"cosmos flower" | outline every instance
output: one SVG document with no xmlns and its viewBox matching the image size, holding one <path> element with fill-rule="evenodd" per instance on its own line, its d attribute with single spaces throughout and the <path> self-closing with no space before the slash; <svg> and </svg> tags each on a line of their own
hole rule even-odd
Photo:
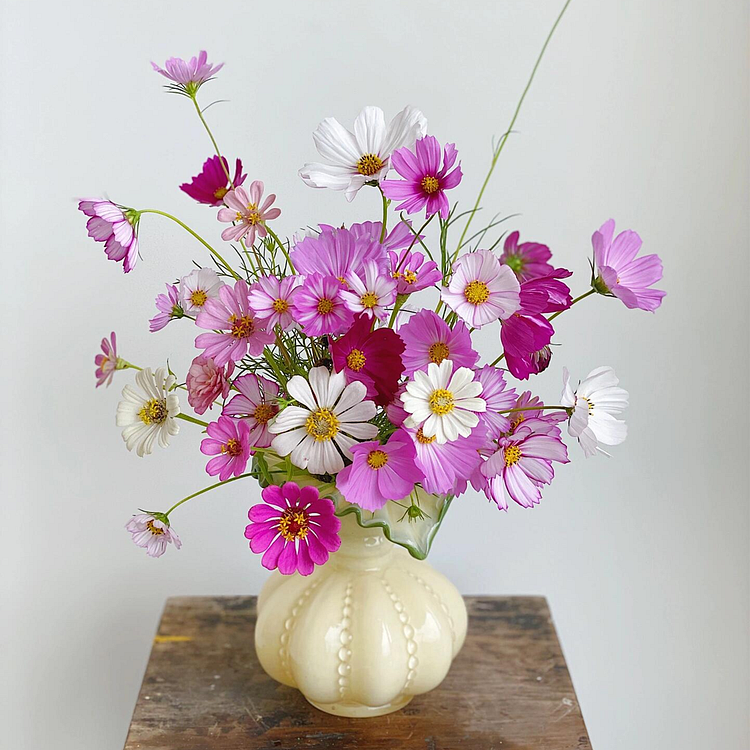
<svg viewBox="0 0 750 750">
<path fill-rule="evenodd" d="M 266 222 L 278 218 L 282 212 L 279 208 L 270 208 L 276 198 L 276 194 L 269 194 L 265 201 L 261 202 L 264 190 L 264 182 L 256 180 L 251 183 L 248 190 L 241 186 L 229 191 L 224 197 L 225 208 L 220 209 L 217 214 L 217 219 L 222 223 L 235 222 L 233 226 L 228 227 L 222 231 L 221 236 L 225 241 L 238 241 L 246 238 L 247 245 L 255 244 L 256 236 L 262 239 L 267 236 Z"/>
<path fill-rule="evenodd" d="M 134 269 L 138 259 L 138 246 L 137 230 L 139 213 L 130 209 L 124 209 L 107 200 L 89 199 L 79 201 L 79 208 L 85 215 L 90 217 L 87 224 L 88 235 L 96 241 L 103 242 L 107 257 L 116 262 L 123 262 L 123 269 L 126 274 Z"/>
<path fill-rule="evenodd" d="M 486 411 L 478 415 L 480 423 L 485 429 L 490 438 L 495 439 L 502 433 L 507 432 L 510 428 L 509 416 L 498 413 L 514 408 L 517 402 L 515 389 L 507 387 L 502 369 L 488 365 L 476 371 L 476 378 L 482 385 L 482 397 L 486 403 Z"/>
<path fill-rule="evenodd" d="M 519 243 L 519 231 L 514 231 L 505 239 L 503 252 L 500 257 L 500 262 L 511 268 L 521 282 L 528 281 L 532 279 L 550 274 L 554 269 L 549 263 L 551 252 L 547 246 L 542 244 L 533 242 Z"/>
<path fill-rule="evenodd" d="M 347 306 L 354 314 L 363 313 L 366 317 L 384 320 L 388 315 L 388 307 L 394 304 L 396 297 L 396 281 L 382 274 L 378 266 L 374 261 L 370 260 L 365 263 L 364 275 L 361 277 L 353 272 L 346 276 L 347 288 L 342 291 L 342 295 Z"/>
<path fill-rule="evenodd" d="M 188 402 L 197 414 L 201 415 L 213 407 L 214 402 L 218 399 L 226 399 L 229 393 L 230 385 L 229 379 L 234 369 L 234 363 L 230 361 L 225 367 L 218 367 L 213 359 L 200 355 L 194 359 L 187 374 L 186 383 L 188 394 Z"/>
<path fill-rule="evenodd" d="M 248 176 L 242 173 L 242 163 L 240 159 L 236 159 L 234 177 L 231 184 L 228 178 L 229 168 L 226 158 L 215 155 L 204 161 L 201 173 L 193 177 L 190 183 L 183 183 L 179 188 L 193 199 L 200 203 L 216 207 L 224 206 L 224 198 L 232 187 L 240 187 Z"/>
<path fill-rule="evenodd" d="M 197 315 L 203 308 L 208 300 L 218 298 L 220 289 L 224 283 L 213 269 L 207 268 L 201 268 L 193 271 L 188 275 L 182 278 L 179 285 L 180 293 L 180 304 L 185 312 L 191 315 Z"/>
<path fill-rule="evenodd" d="M 344 302 L 342 284 L 334 277 L 313 273 L 306 277 L 302 285 L 297 289 L 293 313 L 296 321 L 301 325 L 305 333 L 309 336 L 334 335 L 342 333 L 349 328 L 353 319 L 353 314 Z"/>
<path fill-rule="evenodd" d="M 167 294 L 158 294 L 155 300 L 155 306 L 159 312 L 149 322 L 149 328 L 150 332 L 156 332 L 163 329 L 168 323 L 175 319 L 182 318 L 185 313 L 180 305 L 178 288 L 174 285 L 166 284 Z"/>
<path fill-rule="evenodd" d="M 234 379 L 233 386 L 239 393 L 228 402 L 223 411 L 224 415 L 241 419 L 250 427 L 249 440 L 251 445 L 261 448 L 270 447 L 273 437 L 268 427 L 279 411 L 278 399 L 279 387 L 276 383 L 262 376 L 257 376 L 251 372 Z"/>
<path fill-rule="evenodd" d="M 442 280 L 442 274 L 434 261 L 425 259 L 424 253 L 417 251 L 409 251 L 408 246 L 398 253 L 392 250 L 389 254 L 391 266 L 391 275 L 397 281 L 397 294 L 411 294 L 438 283 Z"/>
<path fill-rule="evenodd" d="M 299 284 L 299 276 L 287 276 L 280 279 L 274 276 L 260 276 L 250 289 L 250 305 L 258 317 L 268 329 L 274 329 L 277 325 L 283 330 L 289 330 L 295 323 L 293 315 L 294 309 L 293 300 Z"/>
<path fill-rule="evenodd" d="M 182 545 L 180 538 L 171 527 L 168 518 L 163 514 L 153 514 L 141 513 L 133 516 L 125 528 L 131 534 L 133 542 L 139 547 L 144 548 L 149 556 L 157 558 L 163 555 L 169 544 L 174 544 L 175 548 L 179 550 Z"/>
<path fill-rule="evenodd" d="M 207 62 L 207 52 L 202 49 L 197 57 L 193 57 L 188 61 L 174 57 L 167 60 L 163 69 L 155 63 L 151 62 L 152 68 L 173 83 L 165 85 L 171 91 L 184 94 L 192 97 L 203 84 L 212 79 L 215 74 L 223 67 L 224 63 L 213 65 Z"/>
<path fill-rule="evenodd" d="M 239 476 L 244 473 L 249 459 L 252 454 L 251 449 L 252 445 L 249 438 L 250 428 L 248 424 L 242 420 L 234 420 L 222 414 L 216 422 L 212 422 L 207 426 L 206 431 L 209 437 L 202 440 L 200 447 L 201 452 L 205 455 L 213 456 L 206 465 L 206 472 L 211 476 L 218 475 L 221 482 L 227 481 L 231 476 Z"/>
<path fill-rule="evenodd" d="M 95 374 L 97 381 L 96 388 L 106 383 L 107 387 L 111 384 L 115 370 L 123 368 L 119 367 L 120 361 L 117 355 L 116 344 L 116 337 L 115 332 L 111 332 L 110 339 L 103 338 L 101 342 L 101 347 L 102 353 L 95 356 L 95 363 L 96 367 Z"/>
</svg>

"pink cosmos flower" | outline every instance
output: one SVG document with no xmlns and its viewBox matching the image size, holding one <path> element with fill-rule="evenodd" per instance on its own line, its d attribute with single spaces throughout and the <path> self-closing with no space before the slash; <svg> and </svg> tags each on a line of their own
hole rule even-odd
<svg viewBox="0 0 750 750">
<path fill-rule="evenodd" d="M 398 387 L 398 382 L 404 370 L 402 359 L 404 343 L 400 336 L 390 328 L 371 329 L 371 320 L 365 315 L 359 315 L 355 319 L 349 331 L 330 345 L 331 356 L 337 372 L 344 372 L 347 382 L 360 381 L 367 387 L 367 398 L 382 406 L 392 401 Z"/>
<path fill-rule="evenodd" d="M 662 263 L 658 255 L 654 254 L 635 258 L 642 245 L 640 236 L 632 230 L 623 231 L 613 240 L 615 225 L 614 219 L 609 219 L 592 236 L 595 262 L 599 275 L 594 283 L 594 289 L 603 294 L 610 294 L 618 298 L 630 309 L 640 309 L 653 312 L 659 307 L 666 292 L 649 288 L 661 279 L 663 272 Z"/>
<path fill-rule="evenodd" d="M 341 522 L 335 515 L 335 506 L 329 498 L 320 498 L 318 489 L 312 486 L 300 487 L 295 482 L 287 482 L 280 487 L 271 484 L 262 490 L 262 502 L 249 509 L 248 516 L 251 523 L 245 528 L 245 537 L 250 540 L 250 549 L 255 553 L 264 553 L 260 563 L 269 570 L 278 569 L 283 575 L 289 575 L 297 571 L 304 576 L 310 575 L 316 565 L 322 565 L 328 561 L 329 553 L 338 550 L 341 544 L 339 533 Z"/>
<path fill-rule="evenodd" d="M 566 411 L 549 411 L 540 407 L 544 407 L 544 404 L 540 398 L 532 395 L 530 391 L 526 391 L 519 395 L 515 403 L 508 407 L 517 410 L 507 415 L 510 422 L 508 433 L 513 434 L 522 424 L 533 432 L 560 436 L 560 430 L 556 425 L 568 419 Z"/>
<path fill-rule="evenodd" d="M 178 288 L 174 285 L 166 284 L 167 294 L 158 294 L 155 300 L 155 305 L 159 313 L 149 321 L 149 326 L 150 332 L 155 332 L 161 330 L 170 322 L 174 319 L 183 317 L 184 313 L 180 305 L 180 301 Z"/>
<path fill-rule="evenodd" d="M 95 374 L 97 381 L 96 386 L 97 388 L 106 382 L 108 388 L 112 381 L 114 373 L 118 367 L 118 358 L 116 348 L 116 337 L 115 332 L 111 332 L 109 341 L 106 337 L 102 339 L 101 346 L 102 354 L 95 355 L 95 363 L 96 367 Z"/>
<path fill-rule="evenodd" d="M 152 68 L 178 86 L 167 85 L 168 88 L 176 88 L 185 93 L 195 93 L 201 85 L 209 80 L 223 67 L 224 63 L 213 65 L 207 62 L 207 52 L 202 49 L 197 57 L 193 57 L 188 61 L 176 57 L 170 58 L 165 62 L 165 70 L 151 61 Z"/>
<path fill-rule="evenodd" d="M 381 244 L 385 251 L 397 251 L 408 247 L 417 241 L 411 228 L 412 224 L 410 220 L 404 220 L 397 223 L 386 236 Z M 382 229 L 382 222 L 367 221 L 350 225 L 349 230 L 356 239 L 365 239 L 379 242 Z M 333 226 L 321 224 L 321 229 L 333 230 Z M 419 239 L 424 239 L 422 234 Z"/>
<path fill-rule="evenodd" d="M 274 340 L 273 334 L 266 331 L 261 321 L 257 320 L 249 301 L 249 289 L 246 282 L 240 278 L 233 286 L 225 285 L 219 290 L 219 299 L 208 299 L 196 319 L 196 324 L 202 328 L 208 329 L 212 332 L 200 334 L 195 341 L 196 347 L 205 349 L 204 356 L 214 359 L 217 366 L 224 366 L 228 361 L 236 362 L 246 355 L 259 356 L 265 346 Z"/>
<path fill-rule="evenodd" d="M 201 415 L 211 408 L 218 398 L 226 399 L 229 393 L 230 387 L 229 379 L 234 369 L 234 362 L 229 362 L 225 368 L 217 366 L 213 359 L 200 355 L 194 359 L 188 372 L 186 380 L 186 385 L 188 393 L 188 401 L 197 414 Z"/>
<path fill-rule="evenodd" d="M 349 328 L 353 319 L 353 314 L 345 304 L 342 294 L 343 287 L 339 280 L 332 276 L 325 276 L 318 273 L 312 273 L 306 277 L 302 285 L 298 290 L 295 297 L 294 314 L 295 318 L 308 336 L 319 336 L 327 334 L 341 334 Z"/>
<path fill-rule="evenodd" d="M 500 262 L 510 267 L 521 282 L 548 275 L 553 272 L 553 268 L 548 262 L 552 256 L 548 246 L 534 242 L 518 243 L 519 237 L 519 231 L 514 231 L 505 240 L 503 252 L 500 257 Z"/>
<path fill-rule="evenodd" d="M 427 370 L 430 363 L 440 364 L 444 359 L 451 359 L 456 367 L 466 367 L 473 368 L 480 356 L 473 350 L 469 332 L 463 322 L 458 321 L 452 330 L 434 311 L 425 309 L 411 316 L 410 320 L 399 328 L 398 332 L 405 344 L 405 350 L 402 357 L 406 374 L 410 376 L 417 370 Z"/>
<path fill-rule="evenodd" d="M 207 300 L 217 298 L 220 290 L 224 283 L 216 272 L 210 268 L 197 268 L 180 280 L 180 304 L 184 312 L 191 315 L 197 315 L 203 308 Z"/>
<path fill-rule="evenodd" d="M 396 208 L 411 214 L 426 208 L 426 217 L 439 213 L 442 219 L 447 219 L 450 209 L 445 191 L 455 187 L 460 183 L 462 176 L 460 164 L 451 171 L 457 157 L 457 151 L 454 144 L 446 144 L 441 165 L 441 149 L 437 139 L 432 136 L 426 136 L 416 141 L 413 152 L 405 147 L 394 152 L 391 158 L 391 165 L 404 180 L 385 180 L 380 184 L 387 199 L 402 201 Z"/>
<path fill-rule="evenodd" d="M 487 365 L 477 371 L 477 379 L 482 385 L 482 398 L 486 401 L 487 407 L 485 412 L 478 414 L 481 426 L 483 426 L 490 438 L 495 439 L 502 433 L 507 432 L 510 428 L 510 421 L 508 415 L 500 414 L 499 412 L 514 408 L 517 401 L 515 390 L 506 386 L 502 369 Z"/>
<path fill-rule="evenodd" d="M 406 389 L 406 383 L 402 383 L 398 388 L 393 398 L 385 407 L 386 415 L 391 423 L 398 428 L 403 425 L 404 421 L 408 418 L 409 414 L 405 409 L 401 397 Z"/>
<path fill-rule="evenodd" d="M 346 501 L 358 505 L 365 510 L 374 511 L 384 506 L 388 500 L 400 500 L 407 497 L 422 476 L 415 465 L 415 450 L 413 442 L 402 429 L 393 433 L 386 444 L 381 444 L 378 440 L 359 443 L 350 448 L 353 463 L 341 470 L 336 479 L 336 486 Z"/>
<path fill-rule="evenodd" d="M 407 245 L 399 254 L 394 251 L 389 252 L 391 267 L 391 275 L 397 281 L 397 294 L 411 294 L 438 283 L 442 280 L 442 275 L 435 262 L 431 260 L 427 261 L 423 253 L 418 251 L 410 252 Z"/>
<path fill-rule="evenodd" d="M 201 173 L 193 177 L 190 183 L 183 183 L 179 188 L 193 199 L 200 203 L 216 207 L 224 205 L 224 198 L 231 188 L 241 186 L 248 175 L 242 173 L 242 163 L 240 159 L 236 159 L 234 179 L 230 185 L 227 176 L 229 172 L 229 166 L 226 158 L 215 155 L 204 161 Z"/>
<path fill-rule="evenodd" d="M 294 305 L 293 301 L 299 281 L 299 276 L 287 276 L 280 279 L 274 276 L 263 276 L 250 288 L 250 304 L 259 319 L 263 320 L 266 327 L 272 329 L 277 325 L 283 330 L 287 330 L 293 326 L 295 322 L 293 316 Z"/>
<path fill-rule="evenodd" d="M 223 414 L 227 416 L 242 419 L 250 428 L 249 439 L 252 446 L 263 448 L 270 446 L 273 438 L 268 429 L 268 425 L 280 410 L 277 401 L 280 387 L 274 382 L 264 377 L 249 373 L 236 378 L 233 384 L 239 394 L 233 397 L 225 406 Z"/>
<path fill-rule="evenodd" d="M 138 213 L 130 209 L 124 210 L 110 201 L 94 199 L 84 199 L 79 202 L 79 208 L 85 215 L 90 217 L 87 223 L 88 235 L 96 241 L 103 242 L 105 247 L 105 253 L 109 259 L 118 262 L 123 261 L 123 269 L 126 274 L 134 269 L 138 259 L 138 240 L 137 235 Z"/>
<path fill-rule="evenodd" d="M 223 231 L 220 237 L 227 241 L 239 241 L 247 236 L 247 243 L 253 245 L 257 236 L 262 239 L 268 235 L 265 222 L 277 218 L 281 213 L 280 209 L 271 207 L 276 198 L 275 194 L 270 194 L 261 205 L 264 188 L 264 182 L 255 180 L 251 183 L 248 191 L 239 185 L 225 194 L 224 201 L 227 207 L 219 210 L 217 217 L 220 222 L 237 222 Z"/>
<path fill-rule="evenodd" d="M 499 319 L 504 320 L 510 317 L 520 307 L 520 285 L 510 268 L 501 264 L 491 251 L 484 249 L 462 255 L 454 264 L 449 286 L 442 291 L 441 298 L 458 316 L 472 327 L 477 328 Z"/>
<path fill-rule="evenodd" d="M 361 313 L 370 318 L 385 319 L 388 315 L 387 307 L 393 305 L 396 299 L 396 282 L 382 273 L 375 261 L 369 260 L 365 262 L 364 274 L 362 277 L 354 273 L 346 275 L 346 283 L 347 287 L 342 293 L 345 303 L 350 310 L 356 314 Z"/>
<path fill-rule="evenodd" d="M 212 476 L 218 475 L 221 482 L 227 481 L 231 476 L 239 476 L 244 473 L 249 459 L 252 454 L 251 445 L 249 438 L 250 428 L 243 420 L 235 420 L 223 415 L 207 426 L 206 431 L 209 437 L 202 440 L 200 449 L 203 454 L 214 456 L 206 465 L 206 472 Z"/>
<path fill-rule="evenodd" d="M 153 514 L 141 513 L 133 516 L 131 520 L 126 524 L 126 530 L 131 533 L 133 542 L 139 547 L 145 548 L 148 555 L 155 558 L 162 556 L 166 550 L 168 545 L 173 543 L 178 550 L 182 545 L 180 538 L 171 527 L 165 514 Z"/>
</svg>

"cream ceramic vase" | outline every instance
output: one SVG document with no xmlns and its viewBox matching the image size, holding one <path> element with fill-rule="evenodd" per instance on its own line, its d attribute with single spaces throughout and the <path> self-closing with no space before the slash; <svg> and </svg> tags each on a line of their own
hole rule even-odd
<svg viewBox="0 0 750 750">
<path fill-rule="evenodd" d="M 342 516 L 341 548 L 309 576 L 282 576 L 276 570 L 266 582 L 259 597 L 255 642 L 260 663 L 270 676 L 281 683 L 299 689 L 311 704 L 328 713 L 350 717 L 374 717 L 395 711 L 406 705 L 414 696 L 432 690 L 442 682 L 463 643 L 467 626 L 467 613 L 463 599 L 455 587 L 427 563 L 410 555 L 403 546 L 389 542 L 381 525 L 363 528 L 353 514 Z"/>
</svg>

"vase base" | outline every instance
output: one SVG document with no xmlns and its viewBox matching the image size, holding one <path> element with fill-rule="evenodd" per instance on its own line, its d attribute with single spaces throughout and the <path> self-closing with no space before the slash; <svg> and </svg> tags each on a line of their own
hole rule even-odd
<svg viewBox="0 0 750 750">
<path fill-rule="evenodd" d="M 346 702 L 320 703 L 307 699 L 309 703 L 318 709 L 326 713 L 342 717 L 357 718 L 371 718 L 381 716 L 398 711 L 410 703 L 413 697 L 412 695 L 405 695 L 392 702 L 381 706 L 369 706 L 354 702 Z"/>
</svg>

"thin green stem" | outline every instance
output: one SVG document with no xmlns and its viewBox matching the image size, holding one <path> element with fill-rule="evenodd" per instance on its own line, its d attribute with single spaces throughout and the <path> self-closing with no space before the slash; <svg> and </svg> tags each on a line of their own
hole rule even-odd
<svg viewBox="0 0 750 750">
<path fill-rule="evenodd" d="M 193 95 L 191 98 L 194 104 L 197 113 L 209 137 L 220 160 L 220 163 L 230 185 L 234 189 L 234 185 L 228 169 L 228 163 L 226 164 L 215 139 L 202 113 L 197 101 L 197 96 Z"/>
<path fill-rule="evenodd" d="M 393 309 L 388 325 L 389 328 L 393 328 L 394 323 L 397 315 L 400 309 L 409 295 L 398 294 Z"/>
<path fill-rule="evenodd" d="M 505 358 L 505 353 L 503 353 L 492 362 L 490 366 L 495 366 L 501 361 Z"/>
<path fill-rule="evenodd" d="M 264 224 L 267 231 L 274 240 L 282 252 L 287 262 L 292 273 L 296 273 L 294 266 L 288 253 L 287 249 L 273 230 L 266 224 Z"/>
<path fill-rule="evenodd" d="M 382 199 L 382 225 L 380 237 L 379 241 L 382 245 L 385 239 L 387 231 L 387 211 L 389 202 L 381 188 L 378 184 L 378 188 L 380 191 Z"/>
<path fill-rule="evenodd" d="M 168 517 L 171 512 L 184 503 L 192 499 L 218 487 L 225 485 L 243 478 L 256 476 L 253 472 L 249 472 L 209 486 L 186 497 L 174 504 L 165 514 Z"/>
<path fill-rule="evenodd" d="M 581 300 L 597 292 L 593 288 L 588 291 L 573 299 L 568 309 Z M 553 320 L 564 312 L 566 310 L 561 310 L 548 317 L 548 322 Z"/>
<path fill-rule="evenodd" d="M 567 411 L 569 407 L 561 405 L 542 405 L 540 406 L 528 406 L 499 411 L 498 414 L 507 414 L 520 412 L 539 410 L 562 410 Z"/>
<path fill-rule="evenodd" d="M 208 423 L 191 416 L 183 413 L 178 413 L 176 417 L 185 421 L 190 422 L 204 427 L 208 427 Z"/>
</svg>

